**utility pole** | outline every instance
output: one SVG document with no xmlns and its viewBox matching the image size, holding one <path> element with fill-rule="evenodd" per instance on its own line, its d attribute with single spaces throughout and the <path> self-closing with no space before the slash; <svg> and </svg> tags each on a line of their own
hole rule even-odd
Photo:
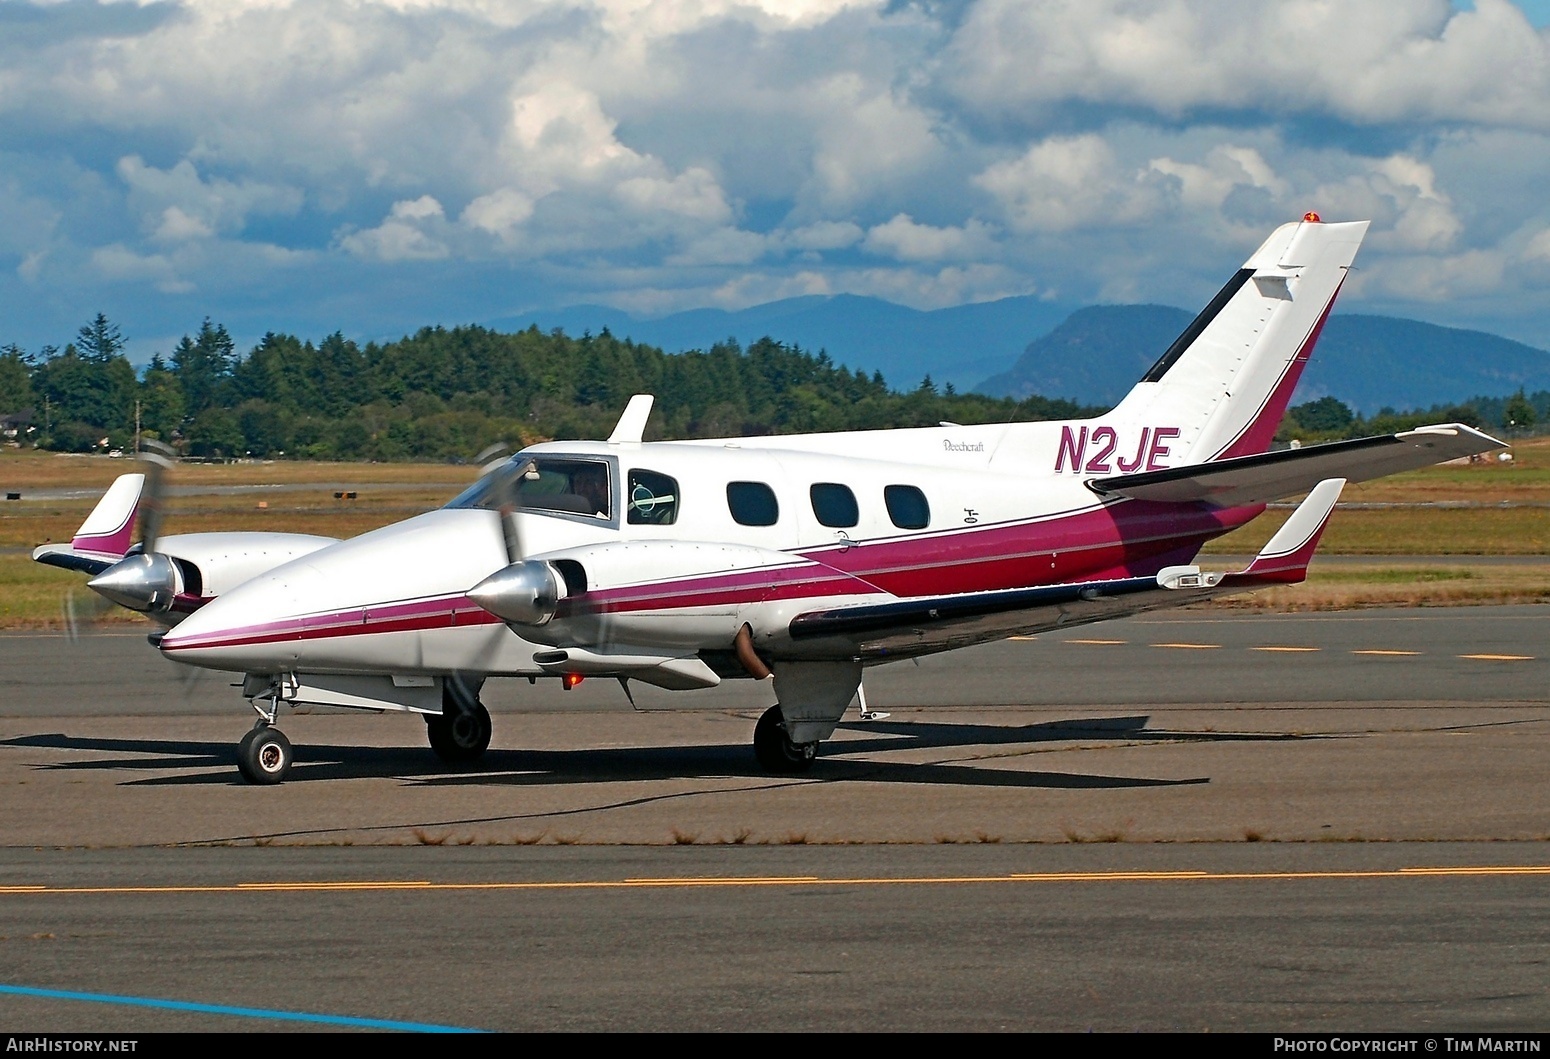
<svg viewBox="0 0 1550 1059">
<path fill-rule="evenodd" d="M 140 451 L 141 425 L 141 401 L 138 397 L 135 402 L 135 421 L 134 444 L 132 452 L 137 455 Z"/>
</svg>

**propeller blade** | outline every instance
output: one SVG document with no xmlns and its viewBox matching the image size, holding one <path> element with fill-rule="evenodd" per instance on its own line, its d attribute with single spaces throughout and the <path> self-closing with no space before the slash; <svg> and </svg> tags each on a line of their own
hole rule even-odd
<svg viewBox="0 0 1550 1059">
<path fill-rule="evenodd" d="M 171 468 L 174 451 L 169 447 L 155 440 L 144 439 L 138 458 L 144 465 L 145 480 L 141 498 L 140 532 L 142 552 L 151 553 L 160 534 L 164 513 L 163 500 L 164 496 L 165 474 Z"/>
<path fill-rule="evenodd" d="M 66 592 L 62 599 L 62 615 L 65 635 L 71 644 L 80 644 L 82 638 L 99 630 L 113 606 L 110 601 L 94 593 L 83 595 L 73 588 Z"/>
<path fill-rule="evenodd" d="M 162 529 L 166 477 L 176 455 L 173 449 L 153 439 L 142 439 L 138 460 L 144 477 L 139 502 L 139 554 L 132 554 L 88 581 L 91 594 L 83 596 L 73 589 L 67 592 L 61 602 L 65 636 L 74 644 L 103 625 L 116 604 L 140 612 L 165 609 L 182 583 L 174 561 L 168 556 L 154 554 Z"/>
<path fill-rule="evenodd" d="M 490 477 L 489 503 L 496 510 L 508 565 L 520 562 L 524 557 L 515 515 L 520 508 L 519 483 L 524 477 L 535 469 L 535 463 L 530 459 L 517 464 L 509 459 L 486 472 Z"/>
</svg>

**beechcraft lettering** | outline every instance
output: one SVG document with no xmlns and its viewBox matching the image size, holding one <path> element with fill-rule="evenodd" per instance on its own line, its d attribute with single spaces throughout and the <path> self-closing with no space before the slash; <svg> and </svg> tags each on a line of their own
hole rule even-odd
<svg viewBox="0 0 1550 1059">
<path fill-rule="evenodd" d="M 644 442 L 652 396 L 634 396 L 607 441 L 555 441 L 529 446 L 443 507 L 347 540 L 283 533 L 159 533 L 158 463 L 116 481 L 68 544 L 38 547 L 35 560 L 91 574 L 90 589 L 159 623 L 150 642 L 174 662 L 232 673 L 259 720 L 237 746 L 237 768 L 251 783 L 278 783 L 291 767 L 292 747 L 277 726 L 283 710 L 318 706 L 421 714 L 432 750 L 446 762 L 471 762 L 488 747 L 493 729 L 480 690 L 493 679 L 558 680 L 565 689 L 592 676 L 668 689 L 692 709 L 695 691 L 729 680 L 764 681 L 774 702 L 753 727 L 754 758 L 771 773 L 803 772 L 855 701 L 868 667 L 1301 580 L 1345 484 L 1500 448 L 1497 441 L 1461 423 L 1277 452 L 1271 442 L 1368 224 L 1323 223 L 1314 215 L 1276 229 L 1114 409 L 1085 421 L 961 425 L 806 435 Z M 1214 573 L 1193 564 L 1203 545 L 1255 519 L 1271 501 L 1305 497 L 1246 568 Z"/>
<path fill-rule="evenodd" d="M 1163 469 L 1173 441 L 1181 436 L 1180 428 L 1142 426 L 1134 444 L 1125 443 L 1120 431 L 1106 425 L 1090 428 L 1085 425 L 1076 427 L 1063 425 L 1054 469 L 1056 473 L 1067 472 L 1075 473 L 1106 474 L 1115 471 L 1130 473 Z M 1090 445 L 1093 453 L 1084 463 Z"/>
</svg>

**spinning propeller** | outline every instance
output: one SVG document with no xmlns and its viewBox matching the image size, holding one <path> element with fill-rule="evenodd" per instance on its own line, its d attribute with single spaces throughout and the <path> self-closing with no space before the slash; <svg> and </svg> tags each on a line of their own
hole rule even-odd
<svg viewBox="0 0 1550 1059">
<path fill-rule="evenodd" d="M 553 619 L 559 600 L 566 595 L 564 581 L 549 563 L 525 558 L 515 516 L 520 507 L 519 483 L 525 478 L 537 478 L 536 464 L 530 459 L 524 461 L 506 460 L 484 472 L 488 479 L 487 504 L 495 512 L 508 565 L 482 581 L 467 592 L 468 599 L 509 623 L 525 626 L 541 626 Z"/>
<path fill-rule="evenodd" d="M 106 599 L 129 609 L 146 613 L 161 613 L 169 610 L 184 586 L 183 574 L 174 557 L 155 551 L 164 516 L 163 504 L 165 476 L 171 465 L 172 450 L 154 441 L 147 441 L 139 457 L 145 478 L 139 505 L 140 543 L 126 557 L 87 582 L 87 587 Z"/>
<path fill-rule="evenodd" d="M 172 450 L 156 441 L 144 440 L 137 460 L 143 480 L 136 510 L 140 540 L 123 558 L 91 578 L 85 585 L 95 594 L 82 603 L 74 591 L 67 593 L 63 605 L 66 634 L 74 642 L 84 629 L 93 629 L 102 623 L 114 604 L 142 613 L 157 614 L 169 611 L 184 584 L 183 573 L 175 558 L 155 550 L 163 522 L 166 473 L 171 467 Z"/>
</svg>

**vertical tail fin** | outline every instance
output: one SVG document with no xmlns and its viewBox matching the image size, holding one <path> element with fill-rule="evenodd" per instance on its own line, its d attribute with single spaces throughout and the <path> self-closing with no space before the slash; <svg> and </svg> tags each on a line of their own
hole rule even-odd
<svg viewBox="0 0 1550 1059">
<path fill-rule="evenodd" d="M 1368 221 L 1324 224 L 1312 214 L 1302 222 L 1281 226 L 1260 247 L 1105 420 L 1172 431 L 1179 440 L 1172 448 L 1182 463 L 1198 463 L 1267 451 L 1335 298 L 1368 227 Z"/>
</svg>

